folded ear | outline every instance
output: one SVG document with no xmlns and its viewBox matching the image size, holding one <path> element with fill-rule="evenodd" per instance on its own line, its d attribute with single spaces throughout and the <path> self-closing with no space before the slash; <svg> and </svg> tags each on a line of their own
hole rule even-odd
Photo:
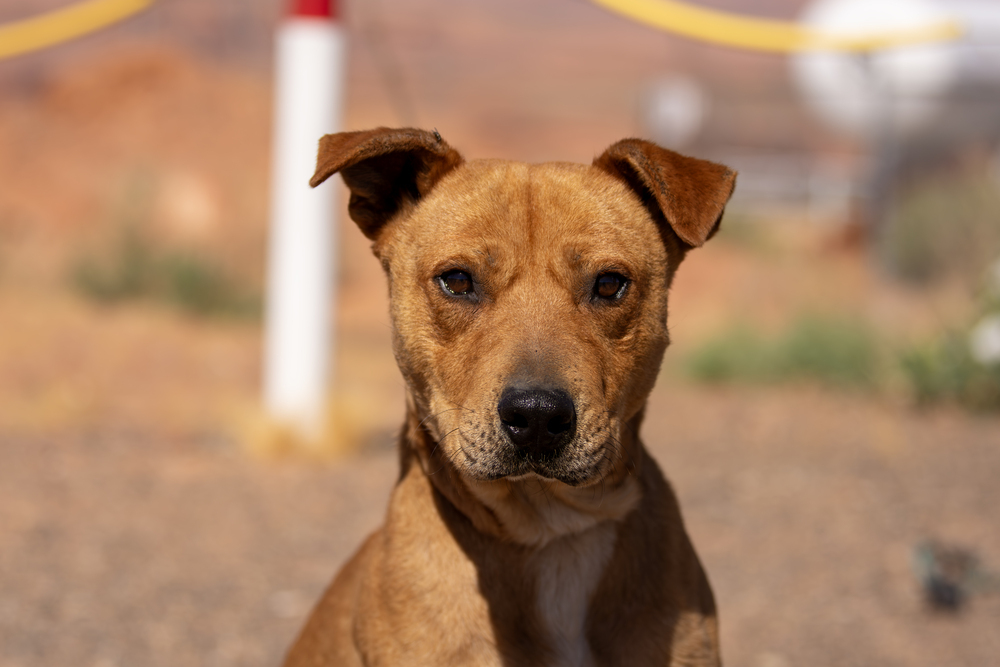
<svg viewBox="0 0 1000 667">
<path fill-rule="evenodd" d="M 378 128 L 373 130 L 325 135 L 320 139 L 316 171 L 310 182 L 314 188 L 339 171 L 350 191 L 349 214 L 368 238 L 375 239 L 383 225 L 395 215 L 406 202 L 415 202 L 428 193 L 440 178 L 463 162 L 462 156 L 445 142 L 438 133 L 410 128 L 396 129 Z"/>
<path fill-rule="evenodd" d="M 724 208 L 735 187 L 736 173 L 723 165 L 682 155 L 641 139 L 624 139 L 612 145 L 600 156 L 594 160 L 594 165 L 628 183 L 646 203 L 658 209 L 678 237 L 689 246 L 698 247 L 710 238 L 718 228 Z"/>
</svg>

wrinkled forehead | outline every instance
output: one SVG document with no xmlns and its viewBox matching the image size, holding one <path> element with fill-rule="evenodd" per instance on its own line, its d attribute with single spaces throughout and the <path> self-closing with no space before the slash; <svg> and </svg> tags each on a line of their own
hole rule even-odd
<svg viewBox="0 0 1000 667">
<path fill-rule="evenodd" d="M 496 160 L 483 160 L 469 163 L 445 177 L 397 231 L 398 238 L 391 244 L 399 249 L 439 256 L 470 252 L 507 255 L 514 251 L 527 255 L 565 249 L 583 254 L 644 255 L 654 262 L 662 261 L 665 254 L 656 225 L 633 191 L 618 179 L 592 166 L 568 163 L 550 163 L 534 165 Z"/>
</svg>

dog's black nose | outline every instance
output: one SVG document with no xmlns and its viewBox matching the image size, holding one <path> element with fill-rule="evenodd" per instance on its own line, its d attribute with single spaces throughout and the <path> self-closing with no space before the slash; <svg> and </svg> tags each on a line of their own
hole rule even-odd
<svg viewBox="0 0 1000 667">
<path fill-rule="evenodd" d="M 498 413 L 508 438 L 525 455 L 538 455 L 551 452 L 562 446 L 572 438 L 575 432 L 576 420 L 575 407 L 571 398 L 565 391 L 541 389 L 506 389 L 502 395 L 498 405 Z"/>
</svg>

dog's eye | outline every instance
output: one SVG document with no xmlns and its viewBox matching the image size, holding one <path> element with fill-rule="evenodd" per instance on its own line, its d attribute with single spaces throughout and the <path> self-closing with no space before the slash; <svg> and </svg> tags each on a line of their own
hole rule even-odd
<svg viewBox="0 0 1000 667">
<path fill-rule="evenodd" d="M 617 273 L 611 272 L 607 272 L 599 275 L 595 281 L 594 288 L 594 297 L 605 300 L 616 300 L 622 297 L 629 282 L 627 278 Z"/>
<path fill-rule="evenodd" d="M 438 276 L 438 280 L 445 291 L 456 296 L 464 296 L 472 294 L 474 291 L 473 281 L 471 275 L 465 271 L 459 270 L 449 270 Z"/>
</svg>

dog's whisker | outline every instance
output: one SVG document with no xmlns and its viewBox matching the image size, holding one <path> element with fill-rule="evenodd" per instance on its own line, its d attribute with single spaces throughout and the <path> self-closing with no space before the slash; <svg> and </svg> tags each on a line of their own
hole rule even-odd
<svg viewBox="0 0 1000 667">
<path fill-rule="evenodd" d="M 431 419 L 435 419 L 440 416 L 448 412 L 451 412 L 456 410 L 465 409 L 465 408 L 459 406 L 455 408 L 450 408 L 439 411 L 435 413 L 429 414 L 420 421 L 418 425 L 422 427 Z"/>
<path fill-rule="evenodd" d="M 464 410 L 470 412 L 474 414 L 477 413 L 475 409 L 468 408 L 463 405 L 452 400 L 448 399 L 448 401 L 457 407 L 452 409 L 459 409 Z"/>
</svg>

